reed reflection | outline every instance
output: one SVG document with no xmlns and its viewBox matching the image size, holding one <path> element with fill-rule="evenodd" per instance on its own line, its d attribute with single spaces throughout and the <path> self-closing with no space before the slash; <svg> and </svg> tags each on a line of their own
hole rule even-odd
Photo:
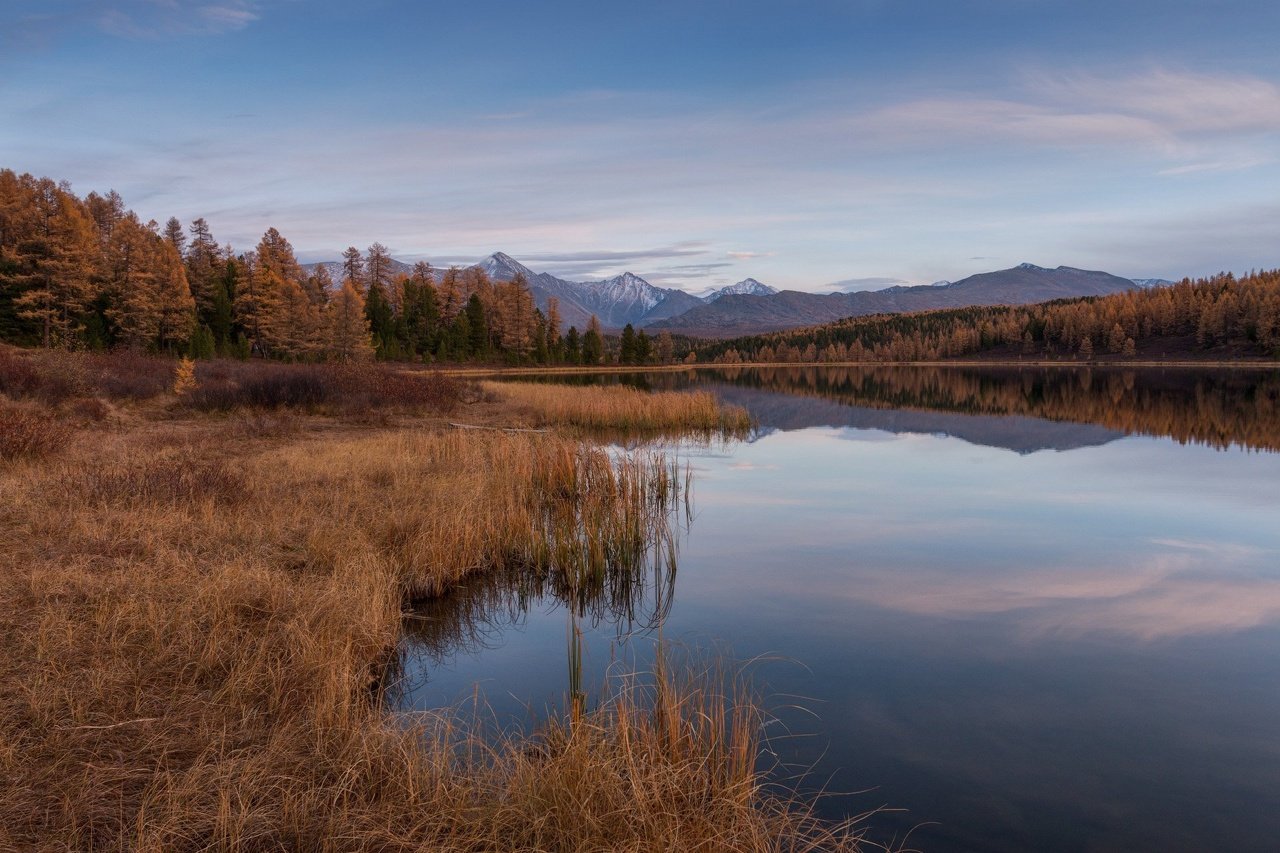
<svg viewBox="0 0 1280 853">
<path fill-rule="evenodd" d="M 542 520 L 547 554 L 540 555 L 536 565 L 480 574 L 448 593 L 416 602 L 405 615 L 398 657 L 387 680 L 386 699 L 394 706 L 406 706 L 406 698 L 429 682 L 432 672 L 462 654 L 474 654 L 499 645 L 507 629 L 522 629 L 530 613 L 564 610 L 567 636 L 567 696 L 575 719 L 585 709 L 586 695 L 583 685 L 584 636 L 611 628 L 615 641 L 659 632 L 673 605 L 680 537 L 688 530 L 693 511 L 688 488 L 688 471 L 675 462 L 655 466 L 649 450 L 618 454 L 619 469 L 644 472 L 647 483 L 626 475 L 612 482 L 612 488 L 644 490 L 651 500 L 580 500 L 551 501 Z M 605 480 L 588 486 L 599 490 Z"/>
</svg>

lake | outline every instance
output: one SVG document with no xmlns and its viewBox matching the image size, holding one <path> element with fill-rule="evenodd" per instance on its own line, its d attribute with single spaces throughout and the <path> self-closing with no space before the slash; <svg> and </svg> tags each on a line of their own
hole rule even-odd
<svg viewBox="0 0 1280 853">
<path fill-rule="evenodd" d="M 751 664 L 754 681 L 775 716 L 768 741 L 779 779 L 804 771 L 800 787 L 826 789 L 818 811 L 835 818 L 887 807 L 868 819 L 872 838 L 929 851 L 1273 850 L 1280 831 L 1280 373 L 1178 369 L 780 368 L 555 378 L 562 382 L 620 382 L 661 389 L 702 388 L 750 411 L 759 425 L 747 441 L 667 444 L 691 466 L 693 495 L 674 573 L 658 569 L 645 596 L 602 605 L 581 621 L 582 680 L 589 697 L 610 672 L 647 663 L 657 642 L 724 651 Z M 401 708 L 436 708 L 481 694 L 499 717 L 533 723 L 550 708 L 563 708 L 568 687 L 568 613 L 549 591 L 480 584 L 425 607 L 406 622 L 401 679 L 390 695 Z"/>
</svg>

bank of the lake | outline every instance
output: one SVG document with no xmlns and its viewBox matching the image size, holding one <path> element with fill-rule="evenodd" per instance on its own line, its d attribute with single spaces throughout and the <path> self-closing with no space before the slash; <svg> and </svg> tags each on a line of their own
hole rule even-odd
<svg viewBox="0 0 1280 853">
<path fill-rule="evenodd" d="M 856 835 L 812 818 L 805 803 L 766 787 L 755 765 L 761 718 L 728 684 L 671 666 L 605 703 L 571 705 L 519 735 L 489 729 L 481 709 L 454 706 L 416 714 L 391 713 L 380 700 L 395 663 L 405 602 L 442 596 L 462 583 L 500 573 L 574 592 L 641 567 L 665 549 L 685 474 L 659 453 L 617 457 L 526 403 L 517 409 L 462 382 L 377 368 L 203 362 L 185 376 L 173 360 L 0 350 L 0 503 L 0 640 L 6 649 L 0 675 L 0 847 L 16 849 L 655 849 L 668 846 L 745 850 L 857 847 Z M 487 429 L 456 430 L 454 420 Z"/>
<path fill-rule="evenodd" d="M 434 707 L 478 691 L 504 719 L 527 724 L 572 683 L 594 686 L 613 673 L 649 667 L 655 644 L 727 645 L 737 658 L 756 660 L 755 677 L 781 722 L 767 729 L 777 777 L 842 794 L 819 800 L 820 813 L 834 819 L 889 805 L 870 822 L 875 840 L 933 851 L 1269 849 L 1280 828 L 1269 805 L 1280 762 L 1273 748 L 1280 705 L 1280 673 L 1270 652 L 1280 640 L 1280 529 L 1280 375 L 1273 370 L 1135 369 L 1126 366 L 1054 367 L 773 365 L 538 378 L 583 392 L 618 383 L 655 393 L 700 390 L 752 413 L 755 431 L 742 443 L 678 446 L 697 481 L 690 522 L 679 543 L 679 573 L 653 575 L 642 597 L 604 593 L 583 615 L 552 588 L 487 586 L 423 609 L 406 634 L 407 663 L 397 699 L 406 707 Z M 581 639 L 567 655 L 565 633 Z"/>
</svg>

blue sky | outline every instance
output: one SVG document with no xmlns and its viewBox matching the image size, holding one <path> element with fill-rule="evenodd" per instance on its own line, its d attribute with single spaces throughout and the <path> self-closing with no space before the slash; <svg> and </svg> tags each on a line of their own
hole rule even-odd
<svg viewBox="0 0 1280 853">
<path fill-rule="evenodd" d="M 631 270 L 658 284 L 697 291 L 751 276 L 779 287 L 812 290 L 948 279 L 1025 262 L 1104 269 L 1126 276 L 1175 277 L 1280 266 L 1280 2 L 1258 0 L 1151 3 L 1037 0 L 841 0 L 645 2 L 311 2 L 299 0 L 5 0 L 0 18 L 0 166 L 71 181 L 77 193 L 114 188 L 145 218 L 208 218 L 217 239 L 247 249 L 269 225 L 279 228 L 306 259 L 336 258 L 342 247 L 382 241 L 400 258 L 467 263 L 500 249 L 538 269 L 584 280 Z"/>
</svg>

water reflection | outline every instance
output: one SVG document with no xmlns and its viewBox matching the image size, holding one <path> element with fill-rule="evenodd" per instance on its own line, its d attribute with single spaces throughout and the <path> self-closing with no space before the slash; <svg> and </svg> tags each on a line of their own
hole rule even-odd
<svg viewBox="0 0 1280 853">
<path fill-rule="evenodd" d="M 1280 450 L 1280 371 L 1179 368 L 1044 367 L 1028 368 L 966 366 L 940 367 L 848 366 L 839 367 L 709 367 L 680 372 L 555 377 L 552 381 L 589 384 L 619 382 L 650 390 L 674 390 L 693 387 L 711 388 L 727 401 L 747 408 L 764 429 L 792 430 L 816 426 L 843 426 L 958 436 L 973 443 L 1026 453 L 1044 449 L 1065 450 L 1098 445 L 1131 434 L 1170 437 L 1180 442 L 1275 451 Z"/>
<path fill-rule="evenodd" d="M 613 661 L 600 651 L 633 625 L 661 624 L 664 637 L 696 646 L 723 641 L 741 659 L 770 655 L 797 662 L 760 672 L 792 737 L 773 744 L 781 760 L 834 790 L 875 792 L 822 802 L 833 819 L 883 804 L 907 810 L 876 816 L 884 842 L 920 824 L 912 845 L 928 851 L 1025 850 L 1270 850 L 1280 832 L 1280 813 L 1272 807 L 1280 766 L 1280 461 L 1280 448 L 1276 374 L 1267 372 L 1056 370 L 778 368 L 717 370 L 589 381 L 632 381 L 662 388 L 705 387 L 750 409 L 762 426 L 753 442 L 689 452 L 698 482 L 698 524 L 681 542 L 679 587 L 646 571 L 644 584 L 662 591 L 634 607 L 601 590 L 595 617 L 579 621 L 584 645 L 568 676 L 594 684 Z M 511 713 L 564 701 L 569 601 L 551 585 L 487 593 L 473 617 L 439 616 L 469 627 L 442 634 L 444 652 L 424 665 L 434 682 L 410 701 L 426 705 L 466 693 L 479 680 L 495 705 Z"/>
<path fill-rule="evenodd" d="M 596 571 L 585 571 L 570 563 L 541 572 L 521 571 L 487 573 L 476 576 L 446 594 L 416 602 L 404 616 L 399 654 L 387 679 L 386 699 L 394 708 L 421 705 L 414 699 L 437 669 L 446 667 L 460 657 L 474 657 L 502 645 L 506 632 L 523 630 L 531 613 L 543 621 L 562 613 L 567 636 L 565 692 L 575 713 L 581 713 L 586 697 L 583 676 L 584 644 L 587 633 L 603 636 L 610 633 L 620 643 L 659 631 L 674 602 L 679 540 L 691 521 L 692 507 L 688 501 L 671 510 L 669 523 L 658 528 L 654 539 L 632 539 L 625 553 L 602 554 Z"/>
</svg>

